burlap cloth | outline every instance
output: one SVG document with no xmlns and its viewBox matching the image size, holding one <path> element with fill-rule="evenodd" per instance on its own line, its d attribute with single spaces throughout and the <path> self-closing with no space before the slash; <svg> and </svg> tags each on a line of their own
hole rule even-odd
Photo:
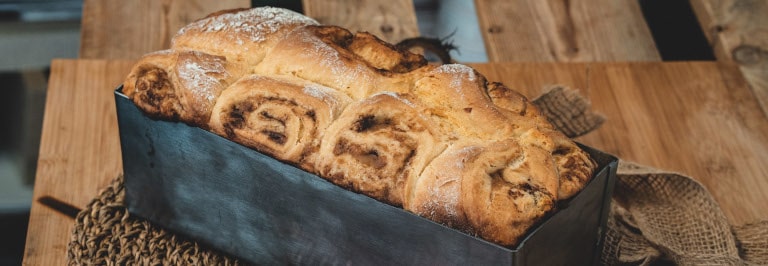
<svg viewBox="0 0 768 266">
<path fill-rule="evenodd" d="M 691 178 L 678 174 L 660 171 L 621 160 L 609 219 L 605 245 L 600 262 L 610 265 L 644 265 L 669 262 L 682 265 L 768 265 L 768 220 L 739 226 L 729 225 L 722 211 L 705 188 Z M 244 264 L 168 232 L 141 219 L 130 216 L 123 205 L 124 193 L 122 177 L 118 177 L 76 217 L 76 223 L 68 248 L 68 264 L 73 265 L 237 265 Z M 573 137 L 585 134 L 596 128 L 604 121 L 603 117 L 590 112 L 589 103 L 575 91 L 557 86 L 548 90 L 534 102 L 558 129 Z"/>
</svg>

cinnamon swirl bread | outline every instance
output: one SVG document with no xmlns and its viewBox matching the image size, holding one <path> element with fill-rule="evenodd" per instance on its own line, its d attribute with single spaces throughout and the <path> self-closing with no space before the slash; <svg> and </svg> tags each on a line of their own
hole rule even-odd
<svg viewBox="0 0 768 266">
<path fill-rule="evenodd" d="M 340 27 L 319 25 L 313 20 L 287 10 L 270 7 L 217 12 L 184 28 L 174 37 L 171 49 L 147 55 L 138 62 L 125 81 L 124 92 L 150 116 L 182 122 L 208 129 L 217 134 L 318 175 L 338 185 L 505 246 L 514 246 L 535 223 L 554 210 L 557 201 L 572 197 L 589 181 L 596 165 L 574 142 L 557 131 L 524 96 L 498 83 L 488 83 L 481 74 L 464 65 L 430 66 L 421 56 L 400 50 L 368 33 L 352 33 Z"/>
</svg>

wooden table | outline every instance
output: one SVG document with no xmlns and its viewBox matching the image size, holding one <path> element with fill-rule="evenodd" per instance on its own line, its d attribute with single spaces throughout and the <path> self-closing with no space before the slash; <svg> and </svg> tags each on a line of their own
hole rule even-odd
<svg viewBox="0 0 768 266">
<path fill-rule="evenodd" d="M 709 189 L 724 209 L 730 221 L 735 224 L 768 218 L 765 208 L 768 195 L 768 121 L 740 74 L 737 66 L 711 62 L 654 63 L 497 63 L 472 65 L 492 80 L 498 80 L 531 96 L 538 95 L 544 85 L 558 83 L 579 89 L 592 100 L 595 109 L 606 115 L 608 120 L 602 128 L 580 139 L 584 143 L 633 161 L 692 175 Z M 66 248 L 74 222 L 70 217 L 54 211 L 37 201 L 42 197 L 51 197 L 82 208 L 107 184 L 122 171 L 120 147 L 112 90 L 121 83 L 133 63 L 129 60 L 55 60 L 52 65 L 41 144 L 38 173 L 36 182 L 24 263 L 28 265 L 63 265 L 66 260 Z"/>
<path fill-rule="evenodd" d="M 662 63 L 636 2 L 628 1 L 593 0 L 568 6 L 569 1 L 524 1 L 476 0 L 480 26 L 491 61 L 506 63 L 474 64 L 489 80 L 501 81 L 531 97 L 539 94 L 545 85 L 558 83 L 578 89 L 592 100 L 595 109 L 606 115 L 607 121 L 599 130 L 579 139 L 584 143 L 631 161 L 691 175 L 705 185 L 721 205 L 731 223 L 736 225 L 768 218 L 765 204 L 768 200 L 768 120 L 757 99 L 766 103 L 765 60 L 757 62 L 736 58 L 723 62 L 692 62 Z M 51 69 L 35 189 L 24 258 L 25 265 L 62 265 L 66 263 L 66 251 L 74 220 L 43 205 L 38 201 L 48 196 L 82 209 L 106 185 L 123 171 L 112 90 L 121 83 L 134 61 L 114 58 L 135 58 L 147 52 L 166 48 L 176 28 L 217 9 L 247 6 L 250 0 L 215 1 L 135 0 L 126 3 L 102 0 L 84 0 L 82 45 L 81 60 L 54 60 Z M 342 0 L 303 0 L 305 13 L 323 22 L 376 33 L 391 42 L 418 35 L 413 1 L 397 0 L 385 6 L 376 1 Z M 728 59 L 740 46 L 756 47 L 765 35 L 755 34 L 765 27 L 766 23 L 747 23 L 738 19 L 748 13 L 760 14 L 768 5 L 750 9 L 730 9 L 732 1 L 691 0 L 720 59 Z M 641 63 L 594 63 L 590 61 L 658 61 Z M 740 71 L 740 67 L 752 85 L 751 90 Z M 513 63 L 509 61 L 535 61 L 543 63 Z"/>
</svg>

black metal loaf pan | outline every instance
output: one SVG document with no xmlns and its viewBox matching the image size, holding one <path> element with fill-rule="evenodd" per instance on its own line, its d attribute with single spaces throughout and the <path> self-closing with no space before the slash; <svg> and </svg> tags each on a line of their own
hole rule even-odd
<svg viewBox="0 0 768 266">
<path fill-rule="evenodd" d="M 119 89 L 115 92 L 126 187 L 126 204 L 130 213 L 147 219 L 157 225 L 249 262 L 259 264 L 313 264 L 394 265 L 587 265 L 595 263 L 600 249 L 617 166 L 617 158 L 584 146 L 598 163 L 599 169 L 587 187 L 529 233 L 525 240 L 514 249 L 505 248 L 433 222 L 413 214 L 339 187 L 315 175 L 303 171 L 204 130 L 180 123 L 154 120 L 145 116 Z"/>
</svg>

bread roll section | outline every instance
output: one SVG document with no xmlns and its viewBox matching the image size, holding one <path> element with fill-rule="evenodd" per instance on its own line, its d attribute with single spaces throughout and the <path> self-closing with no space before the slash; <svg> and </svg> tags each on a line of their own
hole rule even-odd
<svg viewBox="0 0 768 266">
<path fill-rule="evenodd" d="M 293 12 L 275 8 L 257 8 L 219 12 L 193 23 L 179 31 L 170 50 L 148 54 L 137 63 L 125 81 L 124 93 L 149 116 L 205 128 L 221 136 L 318 175 L 333 183 L 462 231 L 508 247 L 514 247 L 531 227 L 556 209 L 556 201 L 571 198 L 589 181 L 596 165 L 574 142 L 555 130 L 525 97 L 499 83 L 490 83 L 472 68 L 457 64 L 437 66 L 427 64 L 423 57 L 398 49 L 368 33 L 352 33 L 340 27 L 318 25 L 315 21 Z"/>
<path fill-rule="evenodd" d="M 192 125 L 207 128 L 208 122 L 212 108 L 222 91 L 241 76 L 244 71 L 240 65 L 228 63 L 224 57 L 196 51 L 187 51 L 165 50 L 146 55 L 133 69 L 124 83 L 123 92 L 150 116 L 163 119 L 184 121 Z"/>
<path fill-rule="evenodd" d="M 411 196 L 406 208 L 417 214 L 503 245 L 511 245 L 517 242 L 532 225 L 552 209 L 556 200 L 557 186 L 555 170 L 551 167 L 552 163 L 543 150 L 537 149 L 526 149 L 513 140 L 494 142 L 465 142 L 455 143 L 443 154 L 431 162 L 414 186 L 407 191 Z"/>
<path fill-rule="evenodd" d="M 277 159 L 294 163 L 309 171 L 314 171 L 314 164 L 323 134 L 328 126 L 352 100 L 344 94 L 316 84 L 305 84 L 255 75 L 251 75 L 243 78 L 222 93 L 215 106 L 209 124 L 212 131 L 222 136 L 249 147 L 256 149 Z"/>
<path fill-rule="evenodd" d="M 429 162 L 443 150 L 446 142 L 444 134 L 419 112 L 423 109 L 419 104 L 393 93 L 383 93 L 374 95 L 350 106 L 327 130 L 320 151 L 322 158 L 317 166 L 320 175 L 341 186 L 360 192 L 398 207 L 402 206 L 406 183 L 417 178 Z"/>
</svg>

